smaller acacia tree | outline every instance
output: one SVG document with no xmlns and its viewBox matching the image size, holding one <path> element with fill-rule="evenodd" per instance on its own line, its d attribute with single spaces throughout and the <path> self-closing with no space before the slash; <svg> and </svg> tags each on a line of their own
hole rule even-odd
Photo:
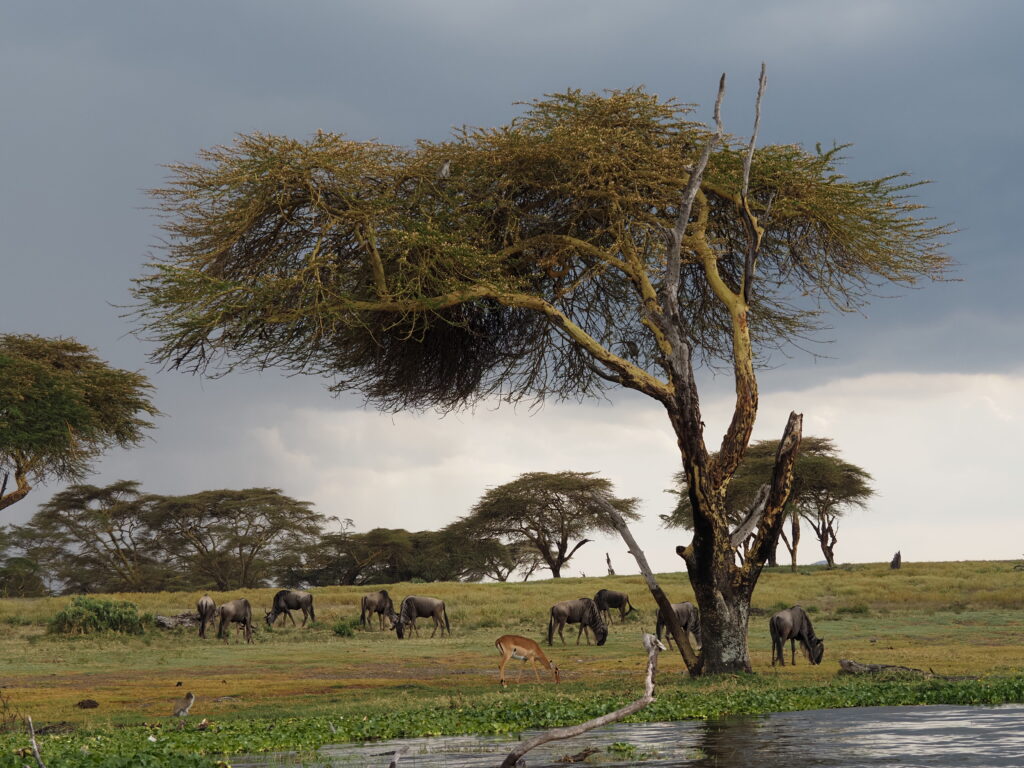
<svg viewBox="0 0 1024 768">
<path fill-rule="evenodd" d="M 89 485 L 74 485 L 53 496 L 20 531 L 28 551 L 67 592 L 114 592 L 160 590 L 172 585 L 171 571 L 162 555 L 158 538 L 149 527 L 148 506 L 153 500 L 141 493 L 137 482 L 121 480 L 104 487 Z"/>
<path fill-rule="evenodd" d="M 45 338 L 33 335 L 0 334 L 0 510 L 22 500 L 34 486 L 48 480 L 75 481 L 85 478 L 95 458 L 114 446 L 129 447 L 138 444 L 152 423 L 146 418 L 159 415 L 148 394 L 152 387 L 144 375 L 110 367 L 87 347 L 70 338 Z M 9 489 L 9 480 L 13 475 L 14 487 Z"/>
<path fill-rule="evenodd" d="M 801 459 L 797 463 L 799 490 L 798 510 L 801 517 L 808 522 L 815 533 L 829 569 L 836 567 L 834 549 L 838 539 L 838 522 L 840 517 L 853 508 L 865 508 L 868 499 L 875 494 L 870 484 L 872 476 L 862 468 L 838 458 L 831 442 L 826 440 L 827 447 L 832 453 L 821 452 L 808 455 L 802 473 L 800 467 Z"/>
<path fill-rule="evenodd" d="M 164 497 L 151 506 L 149 525 L 162 539 L 167 552 L 181 572 L 190 574 L 191 581 L 211 585 L 222 591 L 240 587 L 257 587 L 269 573 L 275 550 L 287 540 L 318 539 L 327 518 L 312 510 L 310 503 L 290 498 L 277 489 L 253 488 L 241 490 L 210 490 L 186 496 Z"/>
<path fill-rule="evenodd" d="M 512 482 L 489 489 L 460 522 L 478 534 L 498 537 L 510 545 L 529 545 L 538 553 L 554 578 L 559 578 L 563 567 L 582 546 L 591 540 L 584 537 L 591 532 L 615 533 L 616 529 L 604 506 L 594 502 L 600 496 L 627 520 L 637 520 L 640 516 L 634 511 L 639 499 L 619 499 L 612 496 L 612 483 L 602 478 L 594 477 L 594 473 L 564 471 L 557 473 L 534 472 L 524 474 Z"/>
<path fill-rule="evenodd" d="M 792 489 L 783 513 L 792 521 L 789 537 L 782 528 L 780 535 L 791 556 L 792 569 L 795 570 L 801 518 L 809 523 L 816 534 L 829 568 L 834 567 L 834 548 L 837 541 L 839 517 L 854 507 L 863 508 L 874 492 L 870 485 L 871 475 L 864 469 L 841 459 L 837 448 L 831 439 L 805 435 L 793 472 Z M 726 495 L 726 509 L 732 527 L 740 528 L 762 489 L 770 481 L 779 440 L 763 440 L 752 443 L 737 469 Z M 678 472 L 674 478 L 678 488 L 668 490 L 679 498 L 672 513 L 660 516 L 666 527 L 693 528 L 693 516 L 684 475 Z M 742 545 L 737 551 L 741 561 L 746 551 Z"/>
</svg>

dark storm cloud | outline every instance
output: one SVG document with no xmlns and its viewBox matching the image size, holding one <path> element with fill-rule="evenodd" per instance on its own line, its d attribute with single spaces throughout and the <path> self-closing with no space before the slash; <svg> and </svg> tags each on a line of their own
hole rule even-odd
<svg viewBox="0 0 1024 768">
<path fill-rule="evenodd" d="M 230 142 L 238 132 L 260 131 L 305 137 L 320 128 L 400 144 L 446 137 L 453 125 L 497 125 L 518 113 L 514 103 L 571 87 L 595 90 L 643 85 L 662 95 L 709 105 L 720 71 L 730 73 L 725 118 L 727 131 L 748 133 L 757 69 L 766 60 L 770 74 L 762 130 L 762 142 L 852 142 L 847 169 L 855 178 L 904 170 L 937 181 L 918 192 L 938 221 L 953 221 L 962 231 L 950 240 L 960 282 L 928 287 L 871 306 L 864 317 L 836 317 L 832 344 L 811 347 L 830 357 L 817 361 L 798 352 L 761 378 L 766 391 L 879 370 L 1001 372 L 1021 369 L 1016 335 L 1024 316 L 1016 297 L 1024 272 L 1019 254 L 1017 189 L 1024 167 L 1017 145 L 1024 126 L 1019 31 L 1024 25 L 1024 5 L 1013 2 L 599 2 L 245 2 L 43 2 L 14 0 L 0 11 L 0 157 L 0 329 L 77 337 L 120 367 L 145 368 L 159 388 L 157 401 L 166 414 L 154 443 L 111 466 L 143 478 L 161 491 L 195 490 L 193 483 L 287 485 L 240 448 L 233 457 L 231 430 L 246 424 L 271 424 L 291 407 L 352 408 L 358 398 L 330 401 L 319 383 L 266 375 L 206 383 L 146 367 L 146 346 L 130 336 L 118 306 L 128 303 L 130 282 L 160 239 L 145 191 L 163 182 L 165 163 L 191 160 L 201 147 Z M 223 483 L 213 483 L 206 468 L 190 478 L 187 465 L 215 443 Z M 18 518 L 32 513 L 33 501 L 12 508 Z"/>
</svg>

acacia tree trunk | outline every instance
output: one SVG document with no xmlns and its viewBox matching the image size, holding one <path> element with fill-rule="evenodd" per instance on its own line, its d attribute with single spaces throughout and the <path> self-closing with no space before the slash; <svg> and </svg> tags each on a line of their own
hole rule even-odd
<svg viewBox="0 0 1024 768">
<path fill-rule="evenodd" d="M 738 543 L 727 529 L 724 501 L 728 477 L 716 488 L 714 494 L 694 490 L 694 482 L 689 485 L 691 505 L 702 513 L 694 515 L 694 539 L 688 547 L 677 547 L 677 554 L 684 559 L 700 612 L 703 637 L 703 644 L 694 674 L 713 674 L 751 672 L 747 642 L 747 632 L 751 597 L 771 546 L 776 541 L 784 521 L 783 509 L 792 484 L 792 470 L 802 433 L 802 415 L 791 413 L 778 449 L 771 484 L 753 543 L 742 567 L 733 562 Z M 696 467 L 686 467 L 687 474 L 699 480 L 701 473 Z M 689 462 L 684 455 L 684 466 Z"/>
<path fill-rule="evenodd" d="M 826 559 L 827 569 L 834 569 L 835 563 L 834 547 L 837 542 L 837 534 L 834 524 L 834 519 L 830 518 L 826 516 L 823 520 L 822 527 L 822 534 L 820 539 L 821 549 Z"/>
<path fill-rule="evenodd" d="M 797 570 L 797 552 L 800 539 L 801 530 L 800 523 L 800 516 L 798 510 L 794 507 L 791 513 L 791 535 L 792 539 L 791 560 L 791 571 L 795 573 Z"/>
</svg>

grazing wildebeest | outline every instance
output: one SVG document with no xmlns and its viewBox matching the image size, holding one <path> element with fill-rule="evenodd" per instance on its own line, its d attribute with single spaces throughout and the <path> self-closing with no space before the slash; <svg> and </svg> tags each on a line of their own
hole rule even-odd
<svg viewBox="0 0 1024 768">
<path fill-rule="evenodd" d="M 537 682 L 541 681 L 536 665 L 538 660 L 544 666 L 552 671 L 556 685 L 560 680 L 559 668 L 548 660 L 537 642 L 531 639 L 517 635 L 504 635 L 495 641 L 496 647 L 503 658 L 499 665 L 499 684 L 505 686 L 504 670 L 508 661 L 513 658 L 524 661 L 528 661 L 532 663 Z M 520 669 L 520 674 L 517 682 L 521 679 L 522 669 Z"/>
<path fill-rule="evenodd" d="M 816 637 L 808 616 L 801 606 L 797 605 L 778 612 L 768 621 L 773 646 L 772 663 L 773 667 L 777 662 L 784 667 L 784 642 L 788 639 L 791 643 L 791 663 L 795 665 L 795 641 L 799 640 L 812 665 L 820 664 L 824 651 L 823 638 Z"/>
<path fill-rule="evenodd" d="M 278 616 L 282 613 L 293 622 L 293 626 L 297 626 L 290 610 L 301 609 L 303 613 L 303 628 L 309 619 L 315 622 L 315 614 L 313 604 L 313 597 L 310 593 L 303 591 L 282 589 L 275 594 L 271 611 L 266 611 L 265 618 L 268 627 L 272 626 Z"/>
<path fill-rule="evenodd" d="M 384 620 L 386 616 L 393 625 L 397 617 L 392 600 L 387 590 L 382 590 L 364 595 L 361 599 L 361 609 L 360 622 L 361 626 L 368 627 L 370 619 L 374 613 L 378 614 L 380 631 L 384 630 Z"/>
<path fill-rule="evenodd" d="M 593 599 L 606 622 L 610 624 L 611 620 L 610 609 L 617 608 L 620 614 L 620 621 L 624 621 L 625 617 L 637 609 L 631 605 L 628 594 L 621 592 L 605 589 L 601 589 L 595 595 Z"/>
<path fill-rule="evenodd" d="M 228 642 L 228 637 L 224 631 L 226 626 L 231 623 L 241 624 L 247 643 L 252 643 L 252 610 L 249 601 L 244 598 L 238 598 L 220 606 L 217 613 L 220 617 L 217 636 Z"/>
<path fill-rule="evenodd" d="M 696 607 L 690 602 L 685 602 L 672 604 L 672 608 L 683 632 L 690 632 L 696 640 L 698 646 L 702 645 L 701 625 Z M 660 641 L 663 628 L 666 633 L 666 641 L 670 648 L 672 643 L 672 636 L 667 627 L 667 622 L 659 609 L 656 624 L 656 636 Z"/>
<path fill-rule="evenodd" d="M 443 637 L 446 629 L 450 637 L 451 632 L 444 601 L 432 597 L 408 596 L 402 602 L 398 618 L 393 623 L 399 639 L 403 639 L 405 635 L 404 629 L 408 624 L 418 636 L 418 631 L 415 620 L 420 617 L 431 617 L 435 623 L 431 638 L 435 636 L 440 625 Z"/>
<path fill-rule="evenodd" d="M 206 635 L 206 628 L 208 624 L 212 624 L 216 615 L 217 608 L 215 602 L 208 595 L 204 595 L 197 603 L 197 609 L 199 617 L 200 626 L 199 631 L 199 637 L 205 639 Z"/>
<path fill-rule="evenodd" d="M 607 639 L 608 629 L 602 618 L 595 602 L 591 598 L 583 597 L 575 600 L 563 601 L 551 606 L 548 630 L 548 641 L 549 647 L 553 642 L 553 634 L 556 629 L 564 645 L 565 643 L 562 631 L 566 623 L 580 623 L 580 628 L 575 644 L 579 645 L 580 635 L 586 633 L 586 638 L 589 646 L 590 641 L 588 629 L 593 630 L 598 646 L 602 646 Z"/>
</svg>

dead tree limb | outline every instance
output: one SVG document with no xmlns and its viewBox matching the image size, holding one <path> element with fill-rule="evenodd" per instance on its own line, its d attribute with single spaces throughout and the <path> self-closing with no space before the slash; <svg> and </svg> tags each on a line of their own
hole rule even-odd
<svg viewBox="0 0 1024 768">
<path fill-rule="evenodd" d="M 671 602 L 659 585 L 647 561 L 644 553 L 637 543 L 623 517 L 608 500 L 598 493 L 593 496 L 594 503 L 601 507 L 614 527 L 619 533 L 635 560 L 656 603 L 668 629 L 680 652 L 688 671 L 692 675 L 697 668 L 699 661 L 686 633 L 682 630 Z"/>
<path fill-rule="evenodd" d="M 666 647 L 653 635 L 644 632 L 641 639 L 648 654 L 644 696 L 617 710 L 577 725 L 552 729 L 528 741 L 522 743 L 506 757 L 500 768 L 513 768 L 524 763 L 519 762 L 527 752 L 547 742 L 574 737 L 598 727 L 618 721 L 644 708 L 654 700 L 655 677 L 658 653 Z"/>
</svg>

